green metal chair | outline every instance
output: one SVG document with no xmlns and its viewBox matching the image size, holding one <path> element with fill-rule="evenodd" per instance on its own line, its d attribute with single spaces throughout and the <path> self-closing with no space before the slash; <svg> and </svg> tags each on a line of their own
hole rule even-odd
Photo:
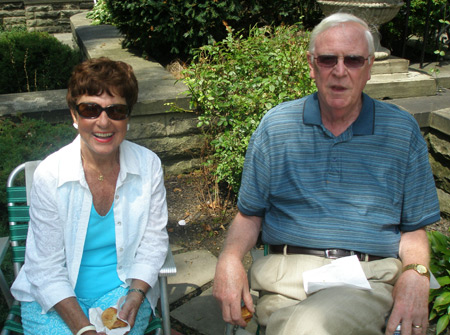
<svg viewBox="0 0 450 335">
<path fill-rule="evenodd" d="M 29 192 L 31 188 L 32 180 L 34 172 L 40 161 L 30 161 L 17 166 L 10 174 L 7 181 L 7 194 L 10 237 L 0 237 L 0 262 L 2 261 L 10 243 L 12 251 L 12 259 L 14 271 L 14 275 L 16 278 L 25 259 L 25 244 L 28 230 L 29 212 Z M 157 315 L 153 317 L 146 330 L 144 335 L 148 335 L 152 334 L 159 335 L 163 334 L 170 335 L 170 315 L 167 288 L 167 277 L 176 275 L 176 268 L 170 247 L 165 262 L 159 274 L 159 281 L 161 289 L 161 300 L 160 298 L 161 317 Z M 3 274 L 0 269 L 0 288 L 9 306 L 10 310 L 0 335 L 23 334 L 23 330 L 20 317 L 20 303 L 13 298 Z M 26 186 L 13 186 L 16 184 L 21 184 Z"/>
</svg>

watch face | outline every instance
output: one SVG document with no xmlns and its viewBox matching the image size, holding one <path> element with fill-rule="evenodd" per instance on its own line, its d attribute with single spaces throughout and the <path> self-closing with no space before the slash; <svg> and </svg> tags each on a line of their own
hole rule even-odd
<svg viewBox="0 0 450 335">
<path fill-rule="evenodd" d="M 425 274 L 427 272 L 427 268 L 425 266 L 421 265 L 417 265 L 416 270 L 417 268 L 417 272 L 419 272 L 421 274 Z"/>
</svg>

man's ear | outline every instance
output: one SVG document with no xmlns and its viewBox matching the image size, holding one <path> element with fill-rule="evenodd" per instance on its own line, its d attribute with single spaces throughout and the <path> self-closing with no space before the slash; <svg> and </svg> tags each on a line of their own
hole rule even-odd
<svg viewBox="0 0 450 335">
<path fill-rule="evenodd" d="M 313 65 L 314 61 L 313 56 L 308 50 L 307 55 L 307 59 L 310 70 L 310 77 L 313 79 L 315 79 L 314 64 Z"/>
<path fill-rule="evenodd" d="M 367 80 L 368 82 L 371 78 L 371 70 L 373 65 L 375 61 L 375 56 L 373 55 L 371 56 L 369 56 L 370 63 L 369 66 L 369 71 Z"/>
</svg>

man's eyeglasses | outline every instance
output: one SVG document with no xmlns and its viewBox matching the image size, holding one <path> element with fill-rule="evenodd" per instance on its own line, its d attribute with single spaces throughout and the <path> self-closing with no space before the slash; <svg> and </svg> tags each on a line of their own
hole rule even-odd
<svg viewBox="0 0 450 335">
<path fill-rule="evenodd" d="M 76 110 L 81 117 L 88 119 L 94 119 L 99 117 L 104 110 L 108 117 L 112 120 L 122 120 L 126 119 L 130 115 L 130 111 L 127 105 L 121 104 L 114 104 L 106 107 L 102 107 L 102 106 L 96 103 L 91 103 L 85 102 L 87 103 L 81 103 L 76 106 Z"/>
<path fill-rule="evenodd" d="M 349 55 L 345 56 L 327 55 L 320 55 L 316 57 L 315 57 L 317 64 L 319 67 L 328 68 L 333 68 L 338 62 L 338 58 L 343 58 L 344 62 L 344 65 L 348 68 L 354 69 L 362 67 L 369 58 L 364 58 L 363 56 Z"/>
</svg>

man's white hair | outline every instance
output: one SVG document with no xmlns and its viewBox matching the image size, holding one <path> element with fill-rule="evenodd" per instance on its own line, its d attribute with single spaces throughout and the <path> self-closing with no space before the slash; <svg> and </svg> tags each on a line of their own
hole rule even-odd
<svg viewBox="0 0 450 335">
<path fill-rule="evenodd" d="M 313 30 L 310 37 L 309 51 L 312 57 L 314 57 L 315 45 L 316 40 L 319 35 L 325 31 L 329 29 L 346 23 L 353 22 L 360 24 L 364 30 L 365 36 L 368 44 L 368 48 L 369 56 L 373 56 L 375 52 L 375 49 L 373 37 L 369 27 L 365 21 L 351 14 L 342 12 L 337 12 L 327 17 L 320 22 Z"/>
</svg>

